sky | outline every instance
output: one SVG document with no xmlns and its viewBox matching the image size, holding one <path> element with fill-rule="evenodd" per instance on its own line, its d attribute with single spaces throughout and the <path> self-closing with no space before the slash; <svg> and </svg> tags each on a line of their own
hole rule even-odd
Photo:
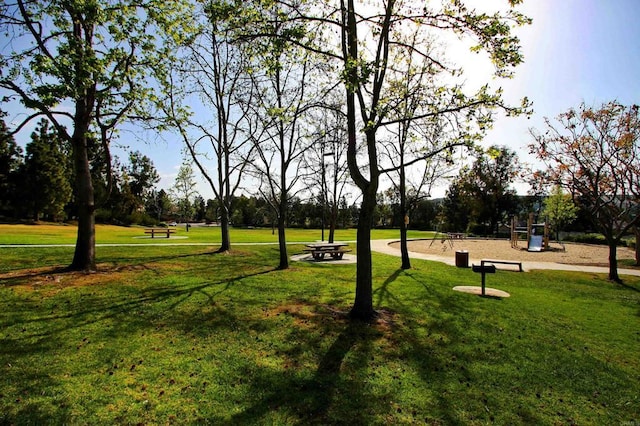
<svg viewBox="0 0 640 426">
<path fill-rule="evenodd" d="M 544 117 L 553 118 L 572 107 L 577 107 L 583 102 L 588 106 L 598 106 L 605 102 L 616 100 L 625 105 L 640 103 L 640 27 L 636 24 L 640 16 L 640 0 L 525 0 L 517 9 L 534 20 L 531 25 L 514 30 L 521 40 L 524 63 L 516 68 L 514 78 L 507 80 L 491 78 L 492 67 L 481 56 L 466 52 L 458 62 L 465 70 L 465 75 L 470 84 L 490 82 L 493 87 L 503 87 L 505 101 L 516 104 L 525 96 L 533 102 L 533 116 L 512 118 L 498 117 L 493 128 L 482 142 L 483 146 L 504 145 L 514 150 L 522 163 L 535 163 L 527 148 L 532 139 L 529 128 L 544 129 Z M 149 142 L 121 143 L 150 157 L 161 176 L 160 188 L 169 189 L 173 184 L 183 158 L 182 145 L 178 138 L 166 135 L 162 138 L 144 135 Z M 468 0 L 480 7 L 506 7 L 508 0 Z M 199 191 L 204 198 L 214 198 L 202 179 Z M 441 186 L 432 193 L 433 197 L 443 196 L 446 188 Z M 520 194 L 526 193 L 527 185 L 519 184 L 515 186 Z M 128 154 L 116 148 L 114 153 L 124 160 Z M 129 139 L 124 132 L 122 141 Z"/>
<path fill-rule="evenodd" d="M 533 103 L 534 114 L 530 117 L 500 118 L 484 140 L 485 145 L 499 144 L 508 146 L 515 150 L 521 161 L 535 165 L 535 161 L 529 153 L 527 146 L 532 140 L 529 128 L 544 129 L 544 116 L 553 119 L 570 108 L 577 108 L 583 102 L 588 106 L 597 107 L 606 102 L 616 100 L 625 105 L 640 104 L 640 27 L 636 24 L 640 14 L 640 0 L 634 0 L 526 0 L 518 9 L 533 19 L 533 24 L 524 28 L 520 28 L 515 32 L 520 38 L 525 62 L 516 68 L 516 74 L 514 78 L 501 84 L 505 92 L 505 99 L 514 102 L 526 95 Z M 526 185 L 518 185 L 519 192 L 526 191 Z"/>
</svg>

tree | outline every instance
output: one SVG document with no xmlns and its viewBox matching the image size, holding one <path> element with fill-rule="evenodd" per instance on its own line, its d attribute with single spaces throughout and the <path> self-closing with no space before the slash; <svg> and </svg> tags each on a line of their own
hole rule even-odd
<svg viewBox="0 0 640 426">
<path fill-rule="evenodd" d="M 512 215 L 517 211 L 518 203 L 515 190 L 510 187 L 519 175 L 520 166 L 515 152 L 505 146 L 492 146 L 477 158 L 470 170 L 463 170 L 459 178 L 471 209 L 472 220 L 478 224 L 488 224 L 489 231 L 497 235 L 500 223 L 507 221 L 507 217 Z"/>
<path fill-rule="evenodd" d="M 163 74 L 167 63 L 171 63 L 175 44 L 183 42 L 190 34 L 189 11 L 191 4 L 177 0 L 151 0 L 143 2 L 117 1 L 34 1 L 16 0 L 0 5 L 0 31 L 12 38 L 0 61 L 0 87 L 9 93 L 8 100 L 18 100 L 27 111 L 26 117 L 12 132 L 18 132 L 33 118 L 44 116 L 51 122 L 59 138 L 70 144 L 74 167 L 78 228 L 75 252 L 70 268 L 77 270 L 95 270 L 95 211 L 94 190 L 91 178 L 89 150 L 93 134 L 103 146 L 106 156 L 113 133 L 125 119 L 144 116 L 144 100 L 154 100 L 154 92 L 149 79 Z M 67 132 L 66 123 L 72 128 Z"/>
<path fill-rule="evenodd" d="M 313 126 L 312 131 L 316 138 L 316 143 L 313 149 L 309 149 L 304 152 L 304 165 L 309 172 L 306 176 L 307 186 L 320 188 L 320 195 L 319 199 L 322 233 L 321 237 L 324 241 L 324 228 L 326 224 L 329 229 L 328 242 L 333 243 L 338 222 L 339 203 L 344 194 L 348 180 L 348 168 L 345 160 L 346 156 L 346 117 L 339 104 L 343 101 L 335 91 L 328 95 L 330 100 L 323 106 L 315 110 L 310 120 Z"/>
<path fill-rule="evenodd" d="M 199 222 L 203 221 L 205 220 L 206 212 L 206 205 L 205 201 L 203 197 L 199 195 L 198 194 L 195 198 L 194 202 L 195 214 L 195 220 Z"/>
<path fill-rule="evenodd" d="M 439 155 L 425 161 L 424 164 L 417 164 L 410 168 L 401 167 L 397 170 L 398 176 L 392 180 L 394 190 L 397 194 L 398 200 L 397 220 L 394 220 L 393 226 L 398 226 L 400 230 L 401 269 L 410 269 L 411 265 L 407 241 L 407 235 L 410 223 L 415 224 L 419 223 L 420 208 L 431 207 L 423 203 L 429 198 L 434 184 L 443 178 L 444 174 L 450 169 L 446 166 L 452 162 L 447 155 Z M 406 160 L 404 153 L 399 155 L 399 164 L 404 164 Z"/>
<path fill-rule="evenodd" d="M 187 163 L 183 163 L 180 168 L 176 177 L 173 188 L 171 188 L 171 192 L 175 200 L 181 220 L 189 222 L 188 221 L 192 219 L 195 209 L 193 202 L 198 193 L 195 188 L 196 184 L 195 178 L 195 174 L 191 165 Z"/>
<path fill-rule="evenodd" d="M 0 215 L 15 215 L 18 207 L 16 201 L 20 198 L 19 189 L 19 172 L 23 163 L 22 154 L 22 150 L 8 130 L 4 121 L 4 113 L 0 112 Z"/>
<path fill-rule="evenodd" d="M 156 184 L 160 181 L 160 177 L 151 159 L 147 156 L 138 151 L 134 151 L 129 154 L 129 162 L 125 169 L 125 171 L 129 178 L 129 185 L 131 193 L 135 199 L 137 208 L 143 208 L 151 194 Z"/>
<path fill-rule="evenodd" d="M 577 110 L 572 108 L 558 116 L 555 123 L 545 118 L 545 132 L 541 133 L 535 129 L 530 130 L 535 142 L 530 144 L 530 149 L 547 167 L 544 174 L 550 182 L 568 190 L 581 208 L 587 212 L 594 227 L 603 234 L 609 247 L 609 279 L 616 282 L 620 281 L 617 269 L 617 246 L 623 237 L 640 224 L 640 124 L 639 109 L 637 105 L 625 106 L 616 101 L 603 103 L 599 108 L 589 107 L 582 103 Z"/>
<path fill-rule="evenodd" d="M 99 142 L 92 138 L 88 144 L 88 153 L 89 163 L 92 185 L 94 192 L 94 201 L 96 208 L 103 217 L 101 219 L 110 220 L 113 216 L 112 206 L 114 201 L 114 192 L 117 192 L 117 187 L 114 191 L 114 186 L 118 179 L 121 168 L 117 158 L 112 158 L 111 156 Z M 78 209 L 75 205 L 75 200 L 72 204 L 73 213 L 72 216 L 77 216 Z M 76 179 L 72 179 L 73 189 L 74 195 L 78 192 L 75 186 Z M 73 169 L 73 164 L 71 161 L 71 169 Z"/>
<path fill-rule="evenodd" d="M 513 26 L 527 24 L 529 20 L 512 9 L 505 13 L 488 14 L 470 10 L 460 1 L 446 2 L 442 8 L 416 8 L 414 2 L 399 0 L 384 0 L 375 4 L 363 3 L 356 11 L 355 0 L 340 0 L 327 2 L 268 2 L 269 10 L 255 9 L 249 15 L 266 17 L 263 25 L 242 25 L 243 38 L 253 41 L 267 40 L 266 44 L 255 43 L 256 46 L 270 46 L 259 55 L 265 59 L 262 68 L 276 76 L 301 76 L 303 69 L 298 69 L 294 74 L 282 67 L 281 55 L 297 47 L 326 58 L 320 65 L 337 70 L 346 94 L 347 140 L 347 163 L 351 177 L 361 193 L 361 206 L 358 220 L 356 294 L 351 314 L 352 318 L 369 319 L 376 315 L 373 306 L 371 248 L 370 238 L 381 174 L 394 171 L 393 167 L 380 163 L 379 134 L 403 120 L 390 114 L 392 104 L 403 96 L 391 82 L 393 73 L 403 71 L 395 66 L 401 51 L 427 62 L 430 76 L 441 81 L 433 89 L 431 102 L 420 103 L 415 119 L 448 115 L 450 120 L 472 123 L 481 131 L 492 123 L 492 111 L 499 107 L 511 115 L 520 113 L 529 105 L 525 99 L 519 107 L 504 106 L 501 89 L 493 90 L 487 86 L 464 91 L 462 70 L 449 65 L 444 50 L 437 55 L 425 48 L 424 42 L 438 32 L 458 36 L 477 44 L 471 48 L 475 52 L 486 51 L 496 67 L 496 74 L 501 77 L 510 76 L 512 68 L 522 61 L 518 40 L 511 32 Z M 276 103 L 268 109 L 271 122 L 275 128 L 293 128 L 296 121 L 290 112 L 299 106 L 298 102 Z M 272 180 L 271 194 L 264 198 L 280 200 L 280 210 L 286 202 L 287 194 L 282 181 Z M 405 42 L 409 31 L 417 31 L 416 44 L 412 46 Z M 419 162 L 443 151 L 426 151 L 413 161 Z M 281 237 L 281 267 L 287 262 L 284 241 Z M 275 160 L 276 151 L 262 152 L 262 157 Z M 290 92 L 309 90 L 303 83 Z M 292 162 L 280 155 L 280 167 Z M 280 214 L 278 227 L 282 230 L 286 219 Z M 297 58 L 301 64 L 307 54 L 298 53 Z M 508 0 L 513 8 L 520 0 Z M 264 176 L 272 176 L 273 165 Z M 283 141 L 282 135 L 273 139 Z"/>
<path fill-rule="evenodd" d="M 393 88 L 398 99 L 388 103 L 389 117 L 396 120 L 396 126 L 389 126 L 390 140 L 383 144 L 383 152 L 387 157 L 392 166 L 389 176 L 398 195 L 401 257 L 401 269 L 407 269 L 411 267 L 407 242 L 407 234 L 411 210 L 419 200 L 428 196 L 432 186 L 451 167 L 453 150 L 459 146 L 468 146 L 475 140 L 481 139 L 481 134 L 468 122 L 450 119 L 456 114 L 440 114 L 426 117 L 421 115 L 421 106 L 428 104 L 435 105 L 439 100 L 432 94 L 438 90 L 433 79 L 436 75 L 429 61 L 424 61 L 412 54 L 419 44 L 424 52 L 432 53 L 435 49 L 430 39 L 420 42 L 419 33 L 415 32 L 402 41 L 409 49 L 399 52 L 394 67 L 403 71 L 392 74 L 388 79 L 389 86 Z M 424 158 L 424 152 L 432 153 L 428 158 Z"/>
<path fill-rule="evenodd" d="M 556 185 L 549 196 L 543 201 L 543 209 L 541 213 L 543 217 L 547 218 L 556 234 L 556 239 L 560 242 L 560 232 L 563 228 L 565 226 L 571 223 L 577 216 L 577 207 L 571 198 L 571 195 L 564 193 L 562 188 L 560 185 Z"/>
<path fill-rule="evenodd" d="M 512 10 L 504 14 L 486 15 L 466 8 L 462 3 L 457 1 L 444 6 L 444 10 L 430 9 L 427 5 L 419 11 L 415 10 L 412 2 L 389 0 L 382 2 L 382 9 L 365 15 L 356 11 L 354 0 L 341 0 L 338 19 L 341 36 L 341 60 L 344 67 L 343 76 L 347 95 L 348 161 L 351 177 L 363 195 L 357 231 L 357 254 L 356 295 L 351 314 L 353 318 L 369 319 L 375 316 L 372 300 L 371 228 L 380 176 L 385 169 L 379 163 L 378 131 L 400 121 L 387 115 L 386 102 L 395 99 L 394 90 L 386 83 L 394 70 L 396 53 L 406 50 L 428 62 L 432 69 L 440 71 L 447 76 L 435 91 L 437 102 L 421 105 L 421 111 L 415 113 L 413 118 L 423 118 L 450 114 L 477 124 L 482 128 L 492 120 L 488 108 L 502 107 L 500 90 L 492 93 L 486 85 L 469 97 L 458 86 L 447 85 L 444 81 L 454 79 L 460 75 L 459 70 L 446 67 L 444 58 L 439 59 L 429 51 L 422 51 L 420 42 L 415 46 L 407 46 L 398 36 L 405 37 L 408 27 L 428 33 L 437 30 L 450 31 L 473 38 L 479 43 L 472 49 L 488 52 L 496 67 L 496 75 L 507 76 L 511 68 L 522 61 L 517 38 L 511 35 L 511 23 L 521 25 L 529 22 L 524 16 Z M 365 142 L 358 144 L 358 113 Z M 424 152 L 421 158 L 426 159 L 442 150 Z M 509 115 L 521 112 L 520 108 L 507 108 Z M 364 33 L 370 38 L 365 44 L 359 35 Z M 512 6 L 519 2 L 510 0 Z"/>
<path fill-rule="evenodd" d="M 467 193 L 463 179 L 460 176 L 452 182 L 446 192 L 441 208 L 440 221 L 439 225 L 441 225 L 438 231 L 443 231 L 460 232 L 468 230 L 472 215 L 471 199 L 470 194 Z M 465 173 L 463 168 L 460 173 Z"/>
<path fill-rule="evenodd" d="M 219 209 L 217 200 L 209 199 L 208 199 L 206 203 L 205 218 L 206 223 L 217 222 L 219 217 L 218 213 Z"/>
<path fill-rule="evenodd" d="M 246 84 L 248 60 L 239 43 L 234 42 L 234 32 L 233 24 L 237 8 L 230 0 L 207 1 L 198 16 L 204 19 L 193 42 L 189 45 L 180 67 L 175 70 L 175 77 L 165 85 L 168 101 L 163 106 L 170 125 L 178 130 L 195 165 L 214 193 L 218 208 L 217 219 L 220 225 L 221 237 L 220 252 L 231 250 L 230 225 L 232 200 L 242 181 L 252 147 L 249 134 L 243 131 L 247 117 L 239 104 L 239 92 L 244 91 L 248 102 L 253 102 L 252 85 Z M 186 108 L 195 98 L 208 112 L 199 116 Z"/>
<path fill-rule="evenodd" d="M 23 193 L 23 199 L 27 200 L 34 220 L 38 221 L 42 213 L 50 220 L 59 221 L 64 220 L 64 208 L 71 198 L 71 186 L 68 179 L 69 175 L 61 141 L 57 133 L 50 128 L 47 120 L 43 118 L 31 136 L 31 142 L 27 144 L 24 165 L 24 172 L 25 183 Z"/>
<path fill-rule="evenodd" d="M 166 216 L 171 210 L 173 205 L 170 197 L 163 188 L 159 191 L 153 190 L 147 200 L 147 203 L 145 209 L 148 214 L 153 217 L 158 221 L 163 220 Z"/>
<path fill-rule="evenodd" d="M 258 95 L 250 102 L 244 102 L 244 107 L 257 119 L 256 130 L 252 135 L 257 159 L 251 163 L 253 172 L 259 181 L 258 189 L 262 197 L 268 201 L 277 217 L 279 249 L 280 255 L 278 269 L 289 268 L 286 239 L 288 205 L 295 195 L 301 178 L 301 160 L 304 152 L 312 146 L 312 140 L 305 130 L 307 126 L 305 122 L 308 113 L 325 94 L 321 80 L 314 80 L 314 85 L 309 84 L 317 64 L 312 52 L 301 49 L 294 42 L 308 34 L 304 26 L 289 18 L 302 3 L 296 2 L 290 5 L 277 2 L 258 9 L 261 19 L 253 23 L 266 37 L 256 38 L 254 42 L 245 46 L 251 53 L 253 59 L 249 74 L 253 89 Z"/>
</svg>

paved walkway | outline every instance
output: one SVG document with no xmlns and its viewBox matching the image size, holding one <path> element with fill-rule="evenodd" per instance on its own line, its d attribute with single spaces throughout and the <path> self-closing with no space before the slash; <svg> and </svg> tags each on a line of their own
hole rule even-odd
<svg viewBox="0 0 640 426">
<path fill-rule="evenodd" d="M 525 271 L 541 269 L 597 273 L 604 274 L 608 274 L 608 268 L 591 266 L 564 264 L 552 262 L 541 262 L 523 261 L 522 266 Z M 372 240 L 371 245 L 372 251 L 399 257 L 401 254 L 400 250 L 392 247 L 388 244 L 399 241 L 396 239 L 388 239 L 386 240 Z M 177 246 L 207 246 L 216 245 L 213 243 L 190 243 L 168 243 L 124 244 L 119 243 L 113 244 L 96 244 L 97 247 L 107 247 L 128 246 L 132 247 L 176 245 Z M 423 253 L 410 252 L 410 258 L 435 261 L 455 266 L 455 256 L 446 256 L 432 255 Z M 43 244 L 39 245 L 0 245 L 0 248 L 31 247 L 75 247 L 75 244 Z M 640 276 L 640 270 L 619 268 L 617 272 L 621 275 L 627 275 Z M 344 256 L 342 263 L 355 263 L 356 259 L 356 255 Z M 233 246 L 252 245 L 270 245 L 278 243 L 234 243 Z M 481 259 L 469 258 L 470 264 L 476 263 L 479 264 Z M 288 242 L 288 244 L 305 244 L 300 242 Z M 355 245 L 357 241 L 346 241 Z M 511 266 L 504 266 L 505 269 Z"/>
<path fill-rule="evenodd" d="M 541 269 L 571 271 L 597 273 L 608 274 L 608 268 L 604 267 L 564 264 L 552 262 L 542 262 L 522 261 L 523 270 L 527 271 Z M 400 250 L 392 247 L 388 244 L 399 241 L 397 240 L 371 240 L 371 246 L 373 251 L 395 256 L 401 256 Z M 455 258 L 453 254 L 449 256 L 443 256 L 426 254 L 422 253 L 410 252 L 411 259 L 420 259 L 440 262 L 455 266 Z M 627 275 L 640 276 L 640 270 L 630 269 L 623 269 L 619 268 L 617 272 L 621 275 Z M 470 264 L 480 264 L 481 259 L 477 259 L 469 258 Z"/>
</svg>

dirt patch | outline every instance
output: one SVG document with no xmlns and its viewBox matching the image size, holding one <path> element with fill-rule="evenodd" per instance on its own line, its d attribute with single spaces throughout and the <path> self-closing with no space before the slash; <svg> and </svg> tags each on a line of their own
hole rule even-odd
<svg viewBox="0 0 640 426">
<path fill-rule="evenodd" d="M 117 280 L 124 274 L 147 269 L 145 265 L 133 265 L 117 266 L 110 264 L 98 264 L 98 272 L 70 271 L 63 267 L 50 267 L 28 268 L 0 274 L 0 280 L 10 287 L 34 290 L 40 290 L 44 288 L 53 292 L 70 287 L 81 287 L 94 285 L 103 283 L 107 277 L 111 280 Z"/>
<path fill-rule="evenodd" d="M 317 305 L 306 302 L 299 302 L 280 305 L 270 309 L 263 309 L 263 317 L 271 317 L 281 315 L 291 316 L 297 326 L 309 327 L 314 323 L 328 323 L 332 324 L 341 323 L 349 324 L 349 308 L 345 306 L 341 307 L 335 307 L 330 305 L 324 304 Z M 387 308 L 381 308 L 369 325 L 377 328 L 381 331 L 390 330 L 395 323 L 397 315 L 395 312 Z"/>
<path fill-rule="evenodd" d="M 527 252 L 526 247 L 526 242 L 521 242 L 517 248 L 512 248 L 509 240 L 466 239 L 458 240 L 416 240 L 407 242 L 409 251 L 434 255 L 449 256 L 455 256 L 455 251 L 464 250 L 469 252 L 470 258 L 477 259 L 552 262 L 581 265 L 602 266 L 608 266 L 609 248 L 605 246 L 578 244 L 565 244 L 551 243 L 549 250 L 541 252 Z M 619 247 L 617 251 L 617 260 L 628 259 L 635 259 L 635 251 L 625 247 Z M 399 249 L 400 243 L 392 243 L 392 247 Z"/>
</svg>

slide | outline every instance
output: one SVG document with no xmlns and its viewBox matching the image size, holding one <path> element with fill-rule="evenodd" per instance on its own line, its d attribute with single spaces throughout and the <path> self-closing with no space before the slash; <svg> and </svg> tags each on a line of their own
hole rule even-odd
<svg viewBox="0 0 640 426">
<path fill-rule="evenodd" d="M 543 240 L 543 236 L 536 235 L 532 235 L 529 240 L 528 249 L 529 252 L 541 252 L 542 250 Z"/>
</svg>

